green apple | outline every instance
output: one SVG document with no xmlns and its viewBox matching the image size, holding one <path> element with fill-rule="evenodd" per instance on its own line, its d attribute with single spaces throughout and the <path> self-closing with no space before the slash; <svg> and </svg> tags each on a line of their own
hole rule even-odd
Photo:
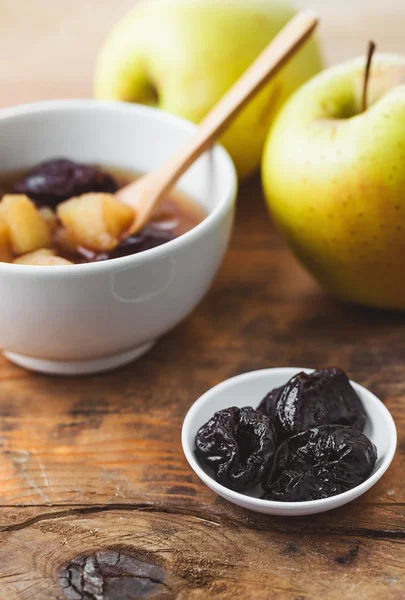
<svg viewBox="0 0 405 600">
<path fill-rule="evenodd" d="M 277 33 L 295 13 L 287 3 L 278 0 L 150 0 L 136 6 L 113 30 L 107 38 L 99 54 L 95 73 L 94 92 L 97 99 L 117 100 L 150 104 L 198 123 L 231 86 Z M 245 176 L 256 170 L 259 165 L 266 135 L 273 116 L 288 96 L 300 85 L 321 69 L 321 62 L 316 41 L 311 39 L 284 68 L 272 82 L 248 105 L 223 136 L 221 140 L 230 152 L 241 176 Z"/>
<path fill-rule="evenodd" d="M 316 76 L 292 96 L 280 112 L 269 133 L 263 157 L 262 174 L 269 207 L 276 223 L 285 235 L 299 259 L 330 292 L 346 300 L 378 307 L 405 309 L 405 56 L 382 54 L 374 57 L 370 76 L 367 108 L 363 111 L 362 103 L 365 63 L 364 59 L 356 59 L 330 69 Z"/>
</svg>

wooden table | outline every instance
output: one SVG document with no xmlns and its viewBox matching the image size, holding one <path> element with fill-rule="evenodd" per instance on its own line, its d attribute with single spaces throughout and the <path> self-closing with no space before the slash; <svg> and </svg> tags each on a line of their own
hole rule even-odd
<svg viewBox="0 0 405 600">
<path fill-rule="evenodd" d="M 130 600 L 143 597 L 170 599 L 314 599 L 399 600 L 405 598 L 405 415 L 405 315 L 344 306 L 325 296 L 298 265 L 267 219 L 258 180 L 246 184 L 240 193 L 236 228 L 232 244 L 213 288 L 194 314 L 136 363 L 108 375 L 77 379 L 54 378 L 30 374 L 0 359 L 0 600 Z M 291 519 L 260 516 L 237 508 L 215 496 L 199 482 L 187 465 L 180 447 L 180 425 L 189 406 L 200 394 L 223 379 L 252 369 L 288 365 L 319 366 L 336 363 L 382 398 L 394 415 L 399 431 L 398 453 L 387 475 L 368 493 L 347 507 L 315 517 Z M 132 3 L 128 0 L 111 3 L 107 0 L 31 1 L 22 15 L 19 2 L 1 0 L 0 95 L 2 105 L 44 97 L 88 95 L 91 67 L 98 43 L 107 28 Z M 369 35 L 381 34 L 386 49 L 404 50 L 405 9 L 402 0 L 384 2 L 384 13 L 376 0 L 327 2 L 316 0 L 324 17 L 325 43 L 329 60 L 361 52 Z M 48 45 L 58 40 L 52 57 Z M 345 23 L 351 35 L 346 38 Z"/>
</svg>

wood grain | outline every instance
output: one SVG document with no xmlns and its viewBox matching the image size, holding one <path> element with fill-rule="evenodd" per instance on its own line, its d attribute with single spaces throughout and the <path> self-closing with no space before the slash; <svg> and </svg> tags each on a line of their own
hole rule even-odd
<svg viewBox="0 0 405 600">
<path fill-rule="evenodd" d="M 105 564 L 95 579 L 105 581 L 106 599 L 120 599 L 114 583 L 118 576 L 137 592 L 144 563 L 163 569 L 165 580 L 148 589 L 153 598 L 314 598 L 325 593 L 327 598 L 402 598 L 404 581 L 405 499 L 404 471 L 403 360 L 405 348 L 405 316 L 344 306 L 324 296 L 300 268 L 267 222 L 257 180 L 242 189 L 235 237 L 215 286 L 196 312 L 139 362 L 106 376 L 80 379 L 60 379 L 33 375 L 0 361 L 1 458 L 1 499 L 4 506 L 0 513 L 0 598 L 75 598 L 67 593 L 60 597 L 61 573 L 73 562 L 79 570 L 83 555 L 91 562 L 96 552 L 114 551 L 124 555 L 125 574 L 116 575 Z M 196 397 L 221 379 L 251 369 L 289 364 L 316 366 L 336 362 L 382 397 L 397 420 L 400 436 L 399 451 L 390 472 L 367 494 L 350 506 L 314 518 L 286 519 L 250 514 L 215 497 L 190 471 L 180 449 L 180 432 L 183 415 Z M 240 264 L 245 265 L 244 278 L 240 279 Z"/>
<path fill-rule="evenodd" d="M 146 597 L 178 599 L 235 598 L 242 600 L 253 598 L 329 598 L 333 600 L 354 597 L 365 600 L 371 597 L 403 598 L 403 564 L 398 557 L 401 542 L 383 539 L 376 541 L 371 538 L 343 533 L 334 536 L 324 532 L 304 532 L 300 537 L 279 531 L 243 526 L 238 522 L 207 519 L 199 516 L 133 507 L 134 510 L 109 510 L 105 512 L 87 512 L 46 519 L 11 534 L 0 547 L 0 562 L 9 556 L 22 554 L 17 566 L 10 564 L 1 577 L 5 597 L 29 600 L 36 598 L 59 598 L 61 587 L 67 599 L 97 598 L 132 599 Z M 118 573 L 105 566 L 106 560 L 113 565 L 119 564 Z M 143 593 L 140 583 L 149 584 L 149 590 Z M 19 550 L 29 546 L 30 553 Z M 87 589 L 89 596 L 82 594 Z"/>
<path fill-rule="evenodd" d="M 0 600 L 125 600 L 137 598 L 292 600 L 326 599 L 403 600 L 405 585 L 405 374 L 405 315 L 342 305 L 324 295 L 297 263 L 269 222 L 265 211 L 258 179 L 248 182 L 240 192 L 236 228 L 230 248 L 214 286 L 195 312 L 141 360 L 117 372 L 98 377 L 65 379 L 29 374 L 0 358 Z M 201 393 L 225 378 L 249 370 L 273 366 L 320 366 L 336 363 L 382 398 L 398 422 L 399 444 L 396 458 L 384 478 L 356 503 L 320 516 L 292 519 L 261 516 L 239 509 L 214 496 L 190 471 L 180 449 L 181 422 L 188 408 Z M 134 3 L 130 0 L 69 0 L 31 0 L 24 8 L 11 0 L 0 0 L 0 103 L 4 105 L 41 98 L 90 95 L 91 70 L 98 45 L 109 26 Z M 334 61 L 362 52 L 370 35 L 382 41 L 385 50 L 404 51 L 405 4 L 400 0 L 384 1 L 384 12 L 377 0 L 327 2 L 315 0 L 310 4 L 321 11 L 326 55 Z M 311 3 L 298 1 L 303 8 Z"/>
</svg>

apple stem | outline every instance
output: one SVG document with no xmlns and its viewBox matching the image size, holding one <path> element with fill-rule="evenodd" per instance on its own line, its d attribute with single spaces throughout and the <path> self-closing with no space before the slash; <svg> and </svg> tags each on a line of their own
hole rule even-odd
<svg viewBox="0 0 405 600">
<path fill-rule="evenodd" d="M 374 52 L 376 48 L 376 45 L 374 41 L 369 41 L 368 46 L 367 54 L 367 58 L 364 77 L 363 87 L 362 104 L 362 112 L 366 111 L 367 107 L 368 87 L 370 74 L 371 64 Z"/>
</svg>

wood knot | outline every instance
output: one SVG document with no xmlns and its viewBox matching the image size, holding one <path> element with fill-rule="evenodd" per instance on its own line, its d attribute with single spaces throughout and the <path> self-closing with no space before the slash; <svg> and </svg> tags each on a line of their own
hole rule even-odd
<svg viewBox="0 0 405 600">
<path fill-rule="evenodd" d="M 172 598 L 172 594 L 166 583 L 167 575 L 162 567 L 152 563 L 148 558 L 141 558 L 129 555 L 117 550 L 103 550 L 90 555 L 77 557 L 61 569 L 59 576 L 59 584 L 67 600 L 134 600 L 151 596 L 166 599 Z"/>
<path fill-rule="evenodd" d="M 340 565 L 344 565 L 353 563 L 355 560 L 358 554 L 359 550 L 359 544 L 357 543 L 356 545 L 349 549 L 347 553 L 341 556 L 339 556 L 335 558 L 335 562 Z"/>
</svg>

